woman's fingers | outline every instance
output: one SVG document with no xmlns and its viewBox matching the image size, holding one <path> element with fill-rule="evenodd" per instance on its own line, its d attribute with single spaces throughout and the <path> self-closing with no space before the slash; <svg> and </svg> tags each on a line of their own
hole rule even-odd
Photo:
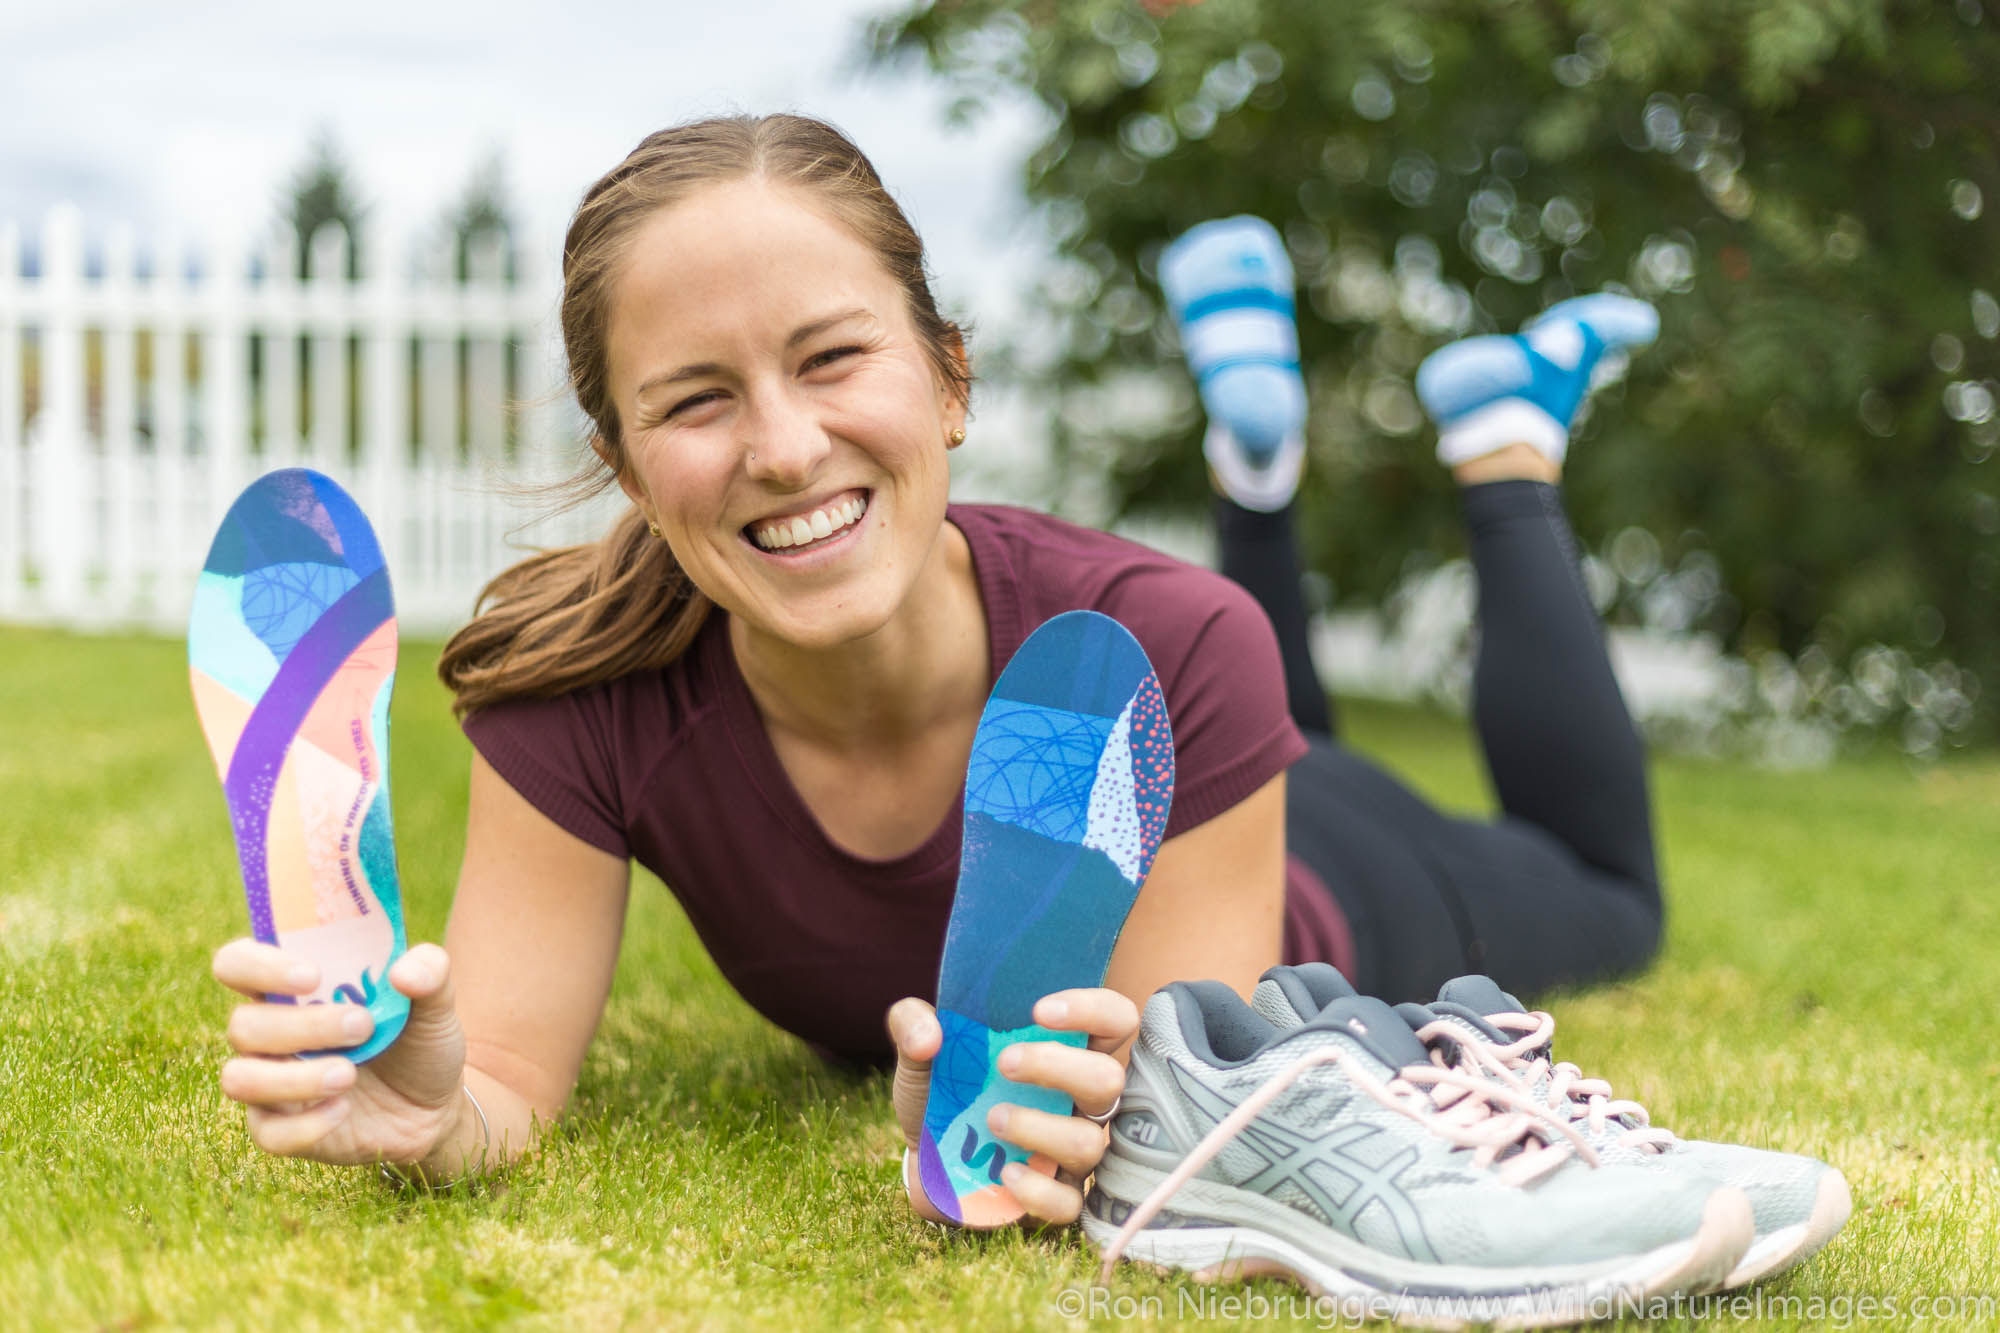
<svg viewBox="0 0 2000 1333">
<path fill-rule="evenodd" d="M 287 1114 L 256 1106 L 247 1107 L 248 1135 L 256 1146 L 274 1155 L 293 1156 L 306 1155 L 349 1115 L 352 1099 L 342 1094 Z"/>
<path fill-rule="evenodd" d="M 931 1063 L 942 1043 L 942 1032 L 932 1006 L 918 998 L 910 997 L 897 1002 L 887 1011 L 886 1028 L 897 1054 L 897 1062 L 892 1088 L 892 1100 L 899 1122 L 910 1144 L 916 1143 L 928 1091 Z"/>
<path fill-rule="evenodd" d="M 910 997 L 894 1003 L 887 1013 L 887 1028 L 901 1062 L 927 1067 L 942 1043 L 942 1033 L 933 1007 L 921 999 Z"/>
<path fill-rule="evenodd" d="M 1012 1081 L 1046 1087 L 1069 1094 L 1081 1115 L 1103 1115 L 1112 1109 L 1124 1089 L 1125 1067 L 1114 1057 L 1101 1051 L 1073 1048 L 1052 1041 L 1014 1043 L 1002 1051 L 997 1061 L 1000 1074 Z"/>
<path fill-rule="evenodd" d="M 905 998 L 891 1007 L 887 1015 L 887 1029 L 897 1052 L 897 1064 L 892 1086 L 892 1104 L 908 1144 L 914 1147 L 919 1139 L 924 1109 L 928 1098 L 931 1063 L 942 1043 L 942 1031 L 931 1005 L 917 998 Z"/>
<path fill-rule="evenodd" d="M 321 983 L 319 969 L 312 963 L 252 937 L 240 937 L 221 946 L 212 958 L 212 974 L 217 981 L 229 988 L 254 999 L 269 995 L 308 995 Z"/>
<path fill-rule="evenodd" d="M 1057 1225 L 1067 1225 L 1077 1220 L 1082 1209 L 1082 1194 L 1074 1185 L 1041 1174 L 1017 1161 L 1002 1169 L 1002 1182 L 1029 1214 L 1045 1222 Z"/>
<path fill-rule="evenodd" d="M 1035 1021 L 1052 1030 L 1084 1032 L 1091 1038 L 1089 1048 L 1081 1049 L 1047 1041 L 1015 1043 L 1000 1054 L 999 1070 L 1007 1078 L 1063 1091 L 1086 1113 L 1101 1114 L 1114 1104 L 1124 1085 L 1124 1066 L 1108 1052 L 1126 1043 L 1137 1028 L 1138 1014 L 1128 998 L 1103 988 L 1083 988 L 1047 996 L 1035 1007 Z M 987 1124 L 995 1135 L 1052 1160 L 1065 1174 L 1083 1177 L 1100 1161 L 1106 1139 L 1103 1127 L 1077 1116 L 1061 1116 L 1006 1103 L 990 1111 Z M 915 998 L 898 1002 L 887 1014 L 887 1029 L 899 1056 L 893 1095 L 900 1122 L 911 1144 L 918 1139 L 931 1065 L 944 1036 L 932 1006 Z M 1080 1214 L 1083 1199 L 1075 1183 L 1042 1175 L 1017 1163 L 1006 1168 L 1002 1178 L 1029 1215 L 1053 1224 L 1069 1224 Z M 921 1216 L 927 1215 L 920 1189 L 909 1190 Z"/>
<path fill-rule="evenodd" d="M 241 1055 L 285 1055 L 353 1046 L 366 1039 L 374 1030 L 373 1018 L 363 1006 L 344 1004 L 287 1005 L 277 1004 L 240 1004 L 231 1015 L 225 1032 L 230 1045 Z"/>
<path fill-rule="evenodd" d="M 1048 1156 L 1060 1168 L 1079 1178 L 1086 1176 L 1098 1165 L 1106 1148 L 1107 1132 L 1103 1126 L 1077 1116 L 1058 1116 L 1033 1108 L 1004 1103 L 993 1106 L 987 1116 L 987 1126 L 994 1135 L 1030 1152 Z"/>
<path fill-rule="evenodd" d="M 387 976 L 391 985 L 411 999 L 413 1012 L 452 1013 L 455 1005 L 455 992 L 449 955 L 439 944 L 424 942 L 412 947 L 391 965 Z"/>
<path fill-rule="evenodd" d="M 1089 1046 L 1093 1050 L 1107 1052 L 1116 1051 L 1136 1034 L 1139 1023 L 1139 1012 L 1131 1000 L 1117 991 L 1099 987 L 1073 989 L 1052 993 L 1038 1001 L 1033 1012 L 1036 1023 L 1053 1030 L 1084 1032 L 1090 1036 Z"/>
<path fill-rule="evenodd" d="M 298 1110 L 353 1087 L 358 1077 L 356 1066 L 349 1060 L 338 1056 L 308 1061 L 237 1057 L 226 1062 L 221 1071 L 220 1084 L 224 1095 L 236 1101 L 270 1111 Z"/>
<path fill-rule="evenodd" d="M 892 1086 L 892 1104 L 907 1145 L 904 1162 L 904 1186 L 914 1212 L 929 1221 L 948 1224 L 949 1219 L 933 1205 L 915 1179 L 910 1159 L 921 1136 L 923 1116 L 928 1096 L 931 1062 L 942 1045 L 942 1030 L 932 1005 L 913 996 L 896 1002 L 887 1012 L 886 1027 L 897 1053 L 897 1065 Z"/>
</svg>

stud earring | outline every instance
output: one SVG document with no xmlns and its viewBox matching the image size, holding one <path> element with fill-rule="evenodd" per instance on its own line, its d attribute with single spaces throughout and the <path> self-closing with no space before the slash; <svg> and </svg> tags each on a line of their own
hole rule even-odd
<svg viewBox="0 0 2000 1333">
<path fill-rule="evenodd" d="M 966 437 L 966 433 L 963 428 L 954 428 L 949 435 L 949 447 L 955 447 L 963 443 Z"/>
<path fill-rule="evenodd" d="M 648 522 L 649 530 L 652 536 L 657 539 L 663 538 L 663 534 L 661 529 L 657 523 Z"/>
</svg>

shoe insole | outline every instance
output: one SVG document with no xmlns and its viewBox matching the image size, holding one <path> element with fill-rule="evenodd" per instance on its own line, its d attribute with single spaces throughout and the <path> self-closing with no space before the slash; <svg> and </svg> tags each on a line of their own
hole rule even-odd
<svg viewBox="0 0 2000 1333">
<path fill-rule="evenodd" d="M 254 936 L 317 964 L 321 985 L 308 997 L 268 996 L 274 1002 L 365 1004 L 377 1026 L 365 1044 L 340 1052 L 362 1061 L 386 1048 L 404 1027 L 409 1001 L 385 982 L 388 965 L 406 948 L 390 814 L 388 716 L 397 652 L 397 629 L 388 573 L 375 536 L 356 503 L 330 478 L 304 468 L 269 472 L 246 488 L 223 518 L 198 580 L 187 640 L 195 706 L 224 787 Z"/>
<path fill-rule="evenodd" d="M 961 869 L 941 963 L 937 1008 L 945 1039 L 933 1065 L 919 1158 L 920 1187 L 938 1209 L 961 1224 L 988 1228 L 1016 1220 L 1024 1210 L 1001 1181 L 1002 1167 L 1012 1160 L 1053 1175 L 1054 1162 L 992 1136 L 985 1119 L 999 1101 L 1068 1116 L 1074 1107 L 1065 1093 L 1002 1078 L 994 1062 L 1007 1045 L 1032 1040 L 1085 1046 L 1086 1035 L 1043 1029 L 1031 1017 L 1035 1002 L 1056 990 L 1101 985 L 1115 943 L 1152 863 L 1167 824 L 1175 774 L 1172 736 L 1158 680 L 1137 641 L 1115 619 L 1079 610 L 1046 621 L 1022 644 L 996 683 L 976 733 L 968 768 Z"/>
</svg>

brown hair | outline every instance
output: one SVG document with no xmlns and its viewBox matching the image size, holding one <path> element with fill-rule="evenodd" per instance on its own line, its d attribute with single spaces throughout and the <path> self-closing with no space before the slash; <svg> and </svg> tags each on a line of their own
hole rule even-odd
<svg viewBox="0 0 2000 1333">
<path fill-rule="evenodd" d="M 791 185 L 873 248 L 888 272 L 903 286 L 915 328 L 940 380 L 964 400 L 971 390 L 960 327 L 939 315 L 926 275 L 922 242 L 859 148 L 825 122 L 793 115 L 710 119 L 656 132 L 586 191 L 565 238 L 561 324 L 571 390 L 595 427 L 598 460 L 570 484 L 578 501 L 613 484 L 627 463 L 622 431 L 607 385 L 605 334 L 615 280 L 632 236 L 645 219 L 707 185 L 748 177 Z M 544 551 L 505 570 L 481 590 L 473 620 L 446 645 L 438 669 L 460 716 L 512 697 L 556 695 L 670 663 L 688 648 L 714 605 L 682 571 L 666 543 L 651 536 L 644 515 L 634 506 L 598 542 Z"/>
</svg>

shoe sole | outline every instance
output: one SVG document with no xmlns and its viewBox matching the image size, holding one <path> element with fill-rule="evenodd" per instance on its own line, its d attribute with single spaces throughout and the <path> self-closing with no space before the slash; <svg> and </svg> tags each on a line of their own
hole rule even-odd
<svg viewBox="0 0 2000 1333">
<path fill-rule="evenodd" d="M 1693 1236 L 1625 1259 L 1539 1270 L 1524 1278 L 1518 1269 L 1496 1275 L 1495 1282 L 1510 1283 L 1504 1292 L 1449 1288 L 1450 1277 L 1466 1274 L 1465 1266 L 1439 1267 L 1423 1280 L 1427 1289 L 1422 1296 L 1378 1285 L 1265 1230 L 1227 1225 L 1178 1227 L 1141 1231 L 1121 1257 L 1166 1271 L 1185 1271 L 1202 1283 L 1261 1276 L 1287 1277 L 1318 1297 L 1355 1305 L 1368 1316 L 1418 1327 L 1454 1330 L 1477 1326 L 1511 1329 L 1560 1326 L 1643 1312 L 1648 1301 L 1671 1294 L 1713 1289 L 1744 1255 L 1755 1231 L 1749 1198 L 1732 1187 L 1721 1187 L 1709 1199 Z M 1101 1251 L 1118 1235 L 1119 1227 L 1088 1214 L 1081 1219 L 1087 1236 Z M 1350 1241 L 1362 1262 L 1409 1263 Z"/>
<path fill-rule="evenodd" d="M 336 1051 L 360 1062 L 388 1047 L 407 1020 L 408 1000 L 386 983 L 386 970 L 405 946 L 390 810 L 387 706 L 396 664 L 397 628 L 386 566 L 367 518 L 339 486 L 316 471 L 289 469 L 268 473 L 247 487 L 222 520 L 197 585 L 188 636 L 191 684 L 197 711 L 224 789 L 236 838 L 246 903 L 255 937 L 317 964 L 323 981 L 311 996 L 268 996 L 273 1003 L 354 1003 L 368 1007 L 376 1027 L 365 1043 Z"/>
<path fill-rule="evenodd" d="M 1079 610 L 1052 617 L 1021 644 L 996 682 L 977 729 L 968 766 L 960 873 L 940 966 L 937 1012 L 944 1038 L 933 1066 L 915 1173 L 928 1200 L 945 1216 L 967 1227 L 990 1228 L 1016 1222 L 1026 1211 L 999 1177 L 1010 1160 L 1052 1177 L 1056 1163 L 992 1136 L 986 1117 L 1001 1102 L 1068 1116 L 1074 1107 L 1064 1092 L 1005 1080 L 995 1066 L 1000 1051 L 1013 1042 L 1057 1042 L 1082 1048 L 1085 1033 L 1051 1031 L 1032 1022 L 1035 1002 L 1058 990 L 1101 985 L 1111 954 L 1164 835 L 1173 789 L 1173 745 L 1161 687 L 1142 648 L 1116 619 Z"/>
<path fill-rule="evenodd" d="M 1839 1170 L 1829 1168 L 1818 1185 L 1813 1207 L 1807 1221 L 1776 1230 L 1754 1240 L 1749 1250 L 1724 1280 L 1723 1289 L 1735 1288 L 1765 1279 L 1798 1264 L 1817 1252 L 1843 1227 L 1853 1211 L 1849 1185 Z"/>
</svg>

